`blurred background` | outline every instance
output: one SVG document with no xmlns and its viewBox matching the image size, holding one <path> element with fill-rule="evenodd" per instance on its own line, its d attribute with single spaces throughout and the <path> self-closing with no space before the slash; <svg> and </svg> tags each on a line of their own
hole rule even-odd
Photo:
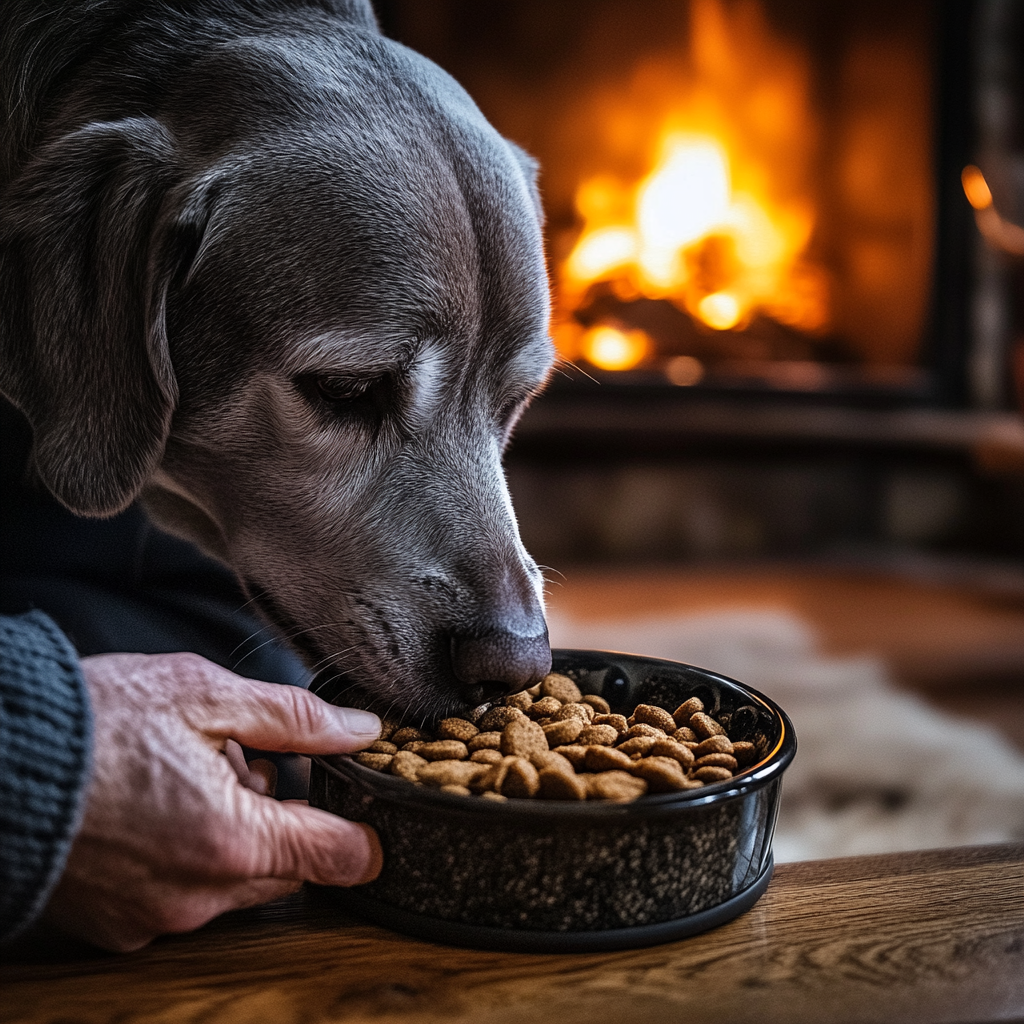
<svg viewBox="0 0 1024 1024">
<path fill-rule="evenodd" d="M 799 857 L 1024 837 L 1024 142 L 1024 5 L 1014 0 L 861 0 L 376 0 L 383 31 L 436 61 L 462 83 L 496 127 L 539 159 L 560 366 L 549 387 L 524 417 L 506 460 L 525 545 L 547 569 L 553 642 L 660 653 L 732 674 L 774 694 L 791 710 L 802 743 L 779 828 L 783 855 Z"/>
</svg>

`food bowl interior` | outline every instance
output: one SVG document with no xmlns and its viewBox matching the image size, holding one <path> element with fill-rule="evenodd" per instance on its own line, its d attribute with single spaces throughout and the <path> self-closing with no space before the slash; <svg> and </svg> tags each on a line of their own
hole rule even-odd
<svg viewBox="0 0 1024 1024">
<path fill-rule="evenodd" d="M 769 761 L 780 771 L 788 764 L 795 746 L 792 727 L 783 711 L 766 697 L 736 681 L 701 668 L 673 662 L 624 653 L 570 649 L 553 649 L 551 670 L 572 678 L 583 693 L 601 696 L 608 702 L 611 712 L 629 716 L 638 704 L 652 704 L 671 712 L 686 699 L 697 697 L 703 702 L 706 712 L 720 722 L 732 740 L 751 742 L 757 751 L 757 759 L 737 779 L 759 774 Z M 350 686 L 345 679 L 324 673 L 313 683 L 312 690 L 330 703 L 343 703 Z M 698 801 L 704 797 L 702 790 L 669 795 L 675 799 L 692 794 Z M 730 788 L 734 781 L 706 787 L 710 793 Z M 351 763 L 352 769 L 371 775 L 371 771 Z M 642 797 L 646 803 L 659 797 Z M 457 803 L 463 798 L 451 797 Z"/>
</svg>

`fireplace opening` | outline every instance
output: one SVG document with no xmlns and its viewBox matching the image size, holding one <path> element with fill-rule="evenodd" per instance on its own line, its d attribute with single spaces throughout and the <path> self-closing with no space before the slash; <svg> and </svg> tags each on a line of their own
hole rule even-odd
<svg viewBox="0 0 1024 1024">
<path fill-rule="evenodd" d="M 562 357 L 599 379 L 620 383 L 707 389 L 740 387 L 802 392 L 921 392 L 935 386 L 938 231 L 936 175 L 937 129 L 944 6 L 922 0 L 845 4 L 782 0 L 594 0 L 585 6 L 526 0 L 505 4 L 446 1 L 422 5 L 395 0 L 381 5 L 386 29 L 436 59 L 464 84 L 498 128 L 528 148 L 541 162 L 555 308 L 554 337 Z"/>
</svg>

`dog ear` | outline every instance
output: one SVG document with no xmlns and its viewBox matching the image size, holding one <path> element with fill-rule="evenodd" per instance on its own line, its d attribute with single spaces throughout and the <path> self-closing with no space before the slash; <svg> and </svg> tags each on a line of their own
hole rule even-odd
<svg viewBox="0 0 1024 1024">
<path fill-rule="evenodd" d="M 538 161 L 515 143 L 506 139 L 505 141 L 520 166 L 526 180 L 540 225 L 544 227 L 545 217 L 538 183 L 540 166 Z"/>
<path fill-rule="evenodd" d="M 26 415 L 34 430 L 34 463 L 41 480 L 64 505 L 80 515 L 110 516 L 129 506 L 161 458 L 178 395 L 163 323 L 166 282 L 155 279 L 164 271 L 153 253 L 155 228 L 169 188 L 179 175 L 173 142 L 165 128 L 152 118 L 90 124 L 46 146 L 0 196 L 0 279 L 5 283 L 0 302 L 0 390 Z"/>
</svg>

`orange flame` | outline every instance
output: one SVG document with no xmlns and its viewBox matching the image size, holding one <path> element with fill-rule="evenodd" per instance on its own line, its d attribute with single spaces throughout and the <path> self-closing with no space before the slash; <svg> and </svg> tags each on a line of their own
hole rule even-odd
<svg viewBox="0 0 1024 1024">
<path fill-rule="evenodd" d="M 830 321 L 828 277 L 806 254 L 815 223 L 815 211 L 793 178 L 810 174 L 815 128 L 809 110 L 809 80 L 805 62 L 772 37 L 757 6 L 748 4 L 743 15 L 730 15 L 721 0 L 693 0 L 689 63 L 691 72 L 681 92 L 678 72 L 647 68 L 642 73 L 663 79 L 663 88 L 678 92 L 674 110 L 653 128 L 657 144 L 649 173 L 637 182 L 606 175 L 588 177 L 577 189 L 576 206 L 584 227 L 559 272 L 560 300 L 570 310 L 580 307 L 590 286 L 606 281 L 619 296 L 668 299 L 713 331 L 743 329 L 758 313 L 807 333 L 824 332 Z M 638 343 L 629 348 L 633 361 L 615 368 L 637 365 L 651 349 Z M 574 350 L 592 358 L 577 334 Z M 780 173 L 788 186 L 775 188 Z M 800 145 L 786 144 L 799 135 Z"/>
</svg>

